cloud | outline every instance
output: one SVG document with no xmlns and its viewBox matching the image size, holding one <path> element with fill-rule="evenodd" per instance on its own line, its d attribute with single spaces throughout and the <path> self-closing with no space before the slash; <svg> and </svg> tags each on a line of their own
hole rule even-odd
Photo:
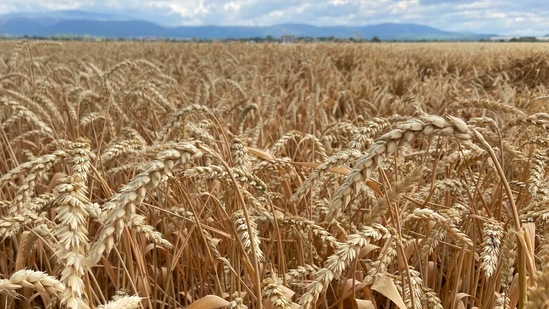
<svg viewBox="0 0 549 309">
<path fill-rule="evenodd" d="M 35 11 L 77 9 L 128 15 L 170 26 L 181 25 L 269 25 L 281 23 L 306 23 L 316 25 L 362 25 L 388 22 L 417 23 L 452 31 L 522 35 L 543 35 L 549 26 L 545 16 L 549 16 L 549 2 L 534 0 L 517 1 L 513 0 L 390 0 L 367 1 L 363 0 L 177 0 L 159 0 L 146 2 L 138 0 L 85 1 L 81 0 L 0 0 L 0 13 L 23 11 Z"/>
<path fill-rule="evenodd" d="M 206 4 L 204 0 L 196 0 L 192 1 L 185 1 L 185 3 L 181 3 L 178 1 L 161 1 L 153 2 L 149 5 L 161 9 L 168 9 L 169 13 L 181 16 L 184 19 L 195 19 L 199 21 L 201 17 L 207 16 L 210 12 L 210 6 Z"/>
<path fill-rule="evenodd" d="M 235 1 L 230 1 L 230 2 L 223 5 L 223 8 L 225 11 L 238 13 L 241 7 L 241 4 Z"/>
<path fill-rule="evenodd" d="M 38 9 L 55 10 L 74 9 L 75 6 L 80 5 L 78 2 L 77 5 L 71 5 L 72 1 L 28 1 L 6 0 L 2 0 L 2 2 L 0 5 L 0 10 L 4 11 L 5 10 L 10 12 L 27 11 L 37 11 Z"/>
<path fill-rule="evenodd" d="M 468 0 L 421 0 L 418 2 L 422 5 L 428 5 L 426 6 L 433 5 L 437 5 L 445 3 L 451 4 L 462 3 L 473 3 L 478 2 L 480 1 Z"/>
<path fill-rule="evenodd" d="M 15 12 L 17 11 L 17 8 L 15 6 L 15 5 L 8 3 L 0 3 L 0 14 L 5 14 Z"/>
</svg>

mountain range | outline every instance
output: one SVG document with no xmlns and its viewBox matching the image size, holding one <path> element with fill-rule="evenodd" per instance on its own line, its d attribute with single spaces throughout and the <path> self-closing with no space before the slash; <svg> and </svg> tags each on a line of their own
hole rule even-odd
<svg viewBox="0 0 549 309">
<path fill-rule="evenodd" d="M 130 16 L 74 10 L 67 11 L 55 11 L 36 13 L 16 13 L 0 15 L 0 34 L 11 37 L 30 36 L 44 37 L 67 36 L 88 36 L 106 38 L 123 38 L 128 39 L 149 38 L 219 40 L 231 39 L 262 38 L 269 36 L 277 38 L 283 35 L 293 35 L 297 37 L 311 37 L 360 38 L 369 39 L 376 36 L 382 40 L 467 40 L 474 41 L 496 35 L 486 34 L 463 33 L 446 31 L 423 25 L 413 24 L 388 23 L 353 27 L 347 26 L 315 26 L 304 24 L 281 24 L 270 26 L 185 26 L 169 27 L 160 25 L 150 21 L 136 19 Z"/>
</svg>

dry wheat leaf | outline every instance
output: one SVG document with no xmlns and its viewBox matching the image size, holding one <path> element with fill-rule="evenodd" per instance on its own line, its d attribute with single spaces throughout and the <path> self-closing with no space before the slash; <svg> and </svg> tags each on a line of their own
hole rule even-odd
<svg viewBox="0 0 549 309">
<path fill-rule="evenodd" d="M 373 290 L 381 294 L 389 299 L 394 303 L 401 309 L 407 309 L 405 304 L 394 283 L 393 279 L 383 274 L 379 274 L 376 278 L 371 288 Z"/>
<path fill-rule="evenodd" d="M 359 251 L 358 257 L 361 259 L 363 258 L 371 252 L 375 250 L 381 249 L 379 248 L 381 247 L 371 244 L 367 244 L 366 246 L 362 247 Z"/>
<path fill-rule="evenodd" d="M 195 301 L 185 309 L 215 309 L 224 307 L 229 306 L 230 302 L 218 296 L 214 295 L 207 295 Z"/>
<path fill-rule="evenodd" d="M 457 293 L 455 297 L 455 301 L 458 309 L 459 308 L 461 309 L 461 308 L 465 309 L 466 307 L 462 299 L 470 296 L 469 294 L 465 293 L 461 292 L 463 293 Z"/>
<path fill-rule="evenodd" d="M 519 290 L 518 279 L 519 278 L 518 274 L 515 274 L 510 284 L 508 289 L 507 296 L 509 299 L 509 304 L 510 308 L 514 308 L 517 306 L 520 292 Z"/>
<path fill-rule="evenodd" d="M 276 159 L 272 155 L 265 151 L 261 149 L 252 147 L 246 147 L 248 151 L 249 152 L 261 159 L 269 161 L 273 161 Z"/>
<path fill-rule="evenodd" d="M 532 274 L 536 274 L 535 253 L 535 247 L 536 225 L 532 221 L 527 223 L 523 223 L 524 234 L 526 249 L 526 253 L 528 272 Z"/>
<path fill-rule="evenodd" d="M 16 257 L 15 268 L 16 270 L 20 270 L 25 268 L 25 263 L 27 255 L 28 256 L 30 256 L 30 251 L 33 249 L 34 245 L 29 245 L 29 242 L 33 242 L 32 237 L 30 237 L 30 231 L 24 231 L 21 235 L 19 248 L 28 248 L 28 250 L 18 250 L 17 253 Z"/>
<path fill-rule="evenodd" d="M 437 273 L 437 270 L 435 262 L 431 261 L 429 261 L 427 265 L 427 278 L 429 278 L 427 283 L 428 285 L 429 286 L 433 286 L 429 284 L 434 284 Z"/>
<path fill-rule="evenodd" d="M 344 294 L 351 291 L 353 287 L 353 283 L 354 281 L 354 286 L 358 285 L 362 282 L 360 281 L 351 279 L 347 279 L 343 285 L 342 290 L 343 294 Z"/>
<path fill-rule="evenodd" d="M 291 299 L 295 294 L 296 292 L 289 288 L 283 285 L 279 285 L 278 288 L 279 290 L 283 292 L 284 297 L 288 298 L 286 299 Z"/>
<path fill-rule="evenodd" d="M 369 300 L 355 299 L 356 304 L 358 309 L 375 309 L 373 302 Z"/>
<path fill-rule="evenodd" d="M 22 139 L 21 142 L 23 144 L 25 144 L 29 145 L 35 149 L 40 149 L 40 147 L 35 143 L 27 139 Z"/>
<path fill-rule="evenodd" d="M 264 299 L 263 302 L 263 307 L 266 309 L 275 309 L 277 308 L 273 303 L 271 299 Z"/>
<path fill-rule="evenodd" d="M 364 290 L 366 285 L 361 281 L 363 278 L 363 274 L 360 272 L 358 272 L 355 279 L 347 279 L 342 285 L 341 291 L 341 295 L 337 302 L 338 303 L 332 304 L 332 308 L 333 307 L 337 304 L 341 305 L 342 302 L 349 298 L 353 296 L 354 292 Z M 353 287 L 353 283 L 354 281 L 354 285 Z"/>
</svg>

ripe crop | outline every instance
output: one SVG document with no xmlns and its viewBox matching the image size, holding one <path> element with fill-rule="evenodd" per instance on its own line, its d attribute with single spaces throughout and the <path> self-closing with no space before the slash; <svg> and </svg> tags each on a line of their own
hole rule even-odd
<svg viewBox="0 0 549 309">
<path fill-rule="evenodd" d="M 549 189 L 547 182 L 549 54 L 542 44 L 421 43 L 353 44 L 295 44 L 0 41 L 0 260 L 0 307 L 5 308 L 57 307 L 64 308 L 352 308 L 539 308 L 549 297 L 548 211 Z"/>
</svg>

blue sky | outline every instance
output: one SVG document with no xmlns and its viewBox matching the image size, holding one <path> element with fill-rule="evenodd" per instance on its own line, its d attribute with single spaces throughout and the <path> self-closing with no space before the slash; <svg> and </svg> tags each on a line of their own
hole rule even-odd
<svg viewBox="0 0 549 309">
<path fill-rule="evenodd" d="M 113 13 L 152 21 L 166 26 L 187 25 L 270 25 L 280 23 L 305 23 L 322 26 L 331 25 L 343 25 L 356 26 L 388 22 L 417 23 L 451 31 L 483 33 L 494 33 L 504 35 L 542 35 L 549 34 L 549 2 L 536 0 L 511 0 L 507 1 L 489 0 L 479 1 L 457 0 L 453 1 L 427 0 L 381 0 L 377 1 L 359 0 L 192 0 L 160 0 L 156 1 L 122 0 L 99 1 L 95 0 L 0 0 L 0 14 L 20 12 L 76 9 L 90 11 Z"/>
</svg>

